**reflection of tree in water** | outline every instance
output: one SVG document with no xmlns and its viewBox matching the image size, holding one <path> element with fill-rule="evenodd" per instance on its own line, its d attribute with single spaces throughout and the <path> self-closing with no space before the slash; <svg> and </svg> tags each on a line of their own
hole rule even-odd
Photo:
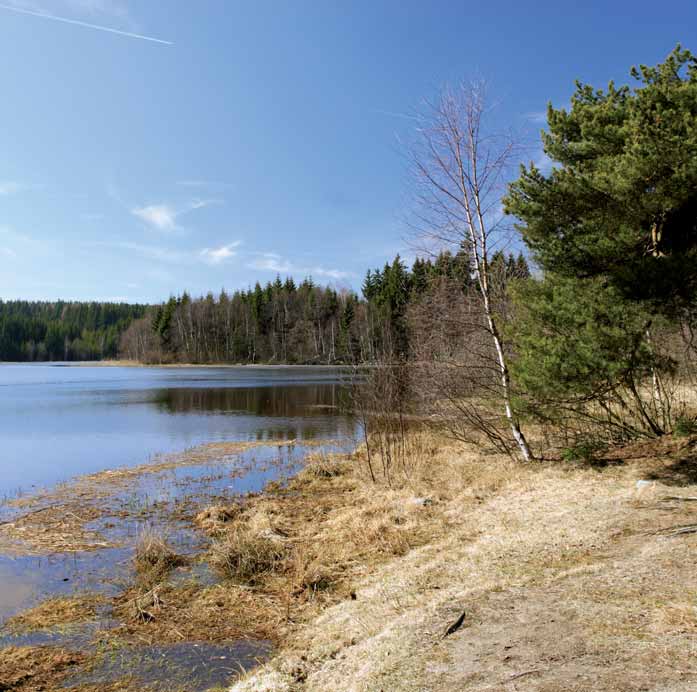
<svg viewBox="0 0 697 692">
<path fill-rule="evenodd" d="M 246 413 L 260 416 L 292 418 L 298 416 L 327 416 L 340 415 L 346 400 L 347 392 L 344 386 L 336 384 L 315 384 L 266 387 L 225 388 L 177 388 L 156 390 L 155 402 L 160 409 L 170 413 L 202 412 L 231 413 Z"/>
<path fill-rule="evenodd" d="M 327 431 L 326 427 L 318 428 L 303 422 L 302 424 L 268 428 L 259 427 L 256 431 L 255 436 L 256 441 L 263 442 L 271 441 L 304 440 L 326 439 L 327 435 Z M 337 422 L 336 429 L 332 431 L 334 435 L 347 434 L 348 430 L 346 430 Z"/>
</svg>

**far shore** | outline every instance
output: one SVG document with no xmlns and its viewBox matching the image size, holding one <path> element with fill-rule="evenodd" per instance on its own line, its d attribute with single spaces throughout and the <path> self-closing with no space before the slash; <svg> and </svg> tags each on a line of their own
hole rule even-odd
<svg viewBox="0 0 697 692">
<path fill-rule="evenodd" d="M 221 363 L 146 363 L 130 360 L 103 360 L 99 361 L 41 361 L 29 362 L 25 361 L 19 362 L 0 362 L 0 365 L 49 365 L 57 367 L 119 367 L 142 368 L 165 368 L 169 369 L 188 368 L 230 368 L 267 369 L 313 369 L 326 368 L 334 370 L 342 369 L 347 371 L 355 366 L 341 364 L 279 364 Z M 368 367 L 366 364 L 358 367 Z"/>
</svg>

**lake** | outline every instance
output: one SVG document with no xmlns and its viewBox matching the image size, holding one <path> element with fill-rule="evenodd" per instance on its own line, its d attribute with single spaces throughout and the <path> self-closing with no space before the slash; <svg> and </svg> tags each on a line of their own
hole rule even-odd
<svg viewBox="0 0 697 692">
<path fill-rule="evenodd" d="M 146 462 L 156 454 L 178 451 L 210 441 L 225 440 L 254 441 L 295 439 L 299 441 L 347 437 L 354 431 L 351 421 L 339 411 L 345 378 L 341 370 L 322 367 L 226 367 L 144 368 L 51 364 L 0 364 L 0 497 L 12 496 L 36 486 L 46 486 L 85 473 Z"/>
</svg>

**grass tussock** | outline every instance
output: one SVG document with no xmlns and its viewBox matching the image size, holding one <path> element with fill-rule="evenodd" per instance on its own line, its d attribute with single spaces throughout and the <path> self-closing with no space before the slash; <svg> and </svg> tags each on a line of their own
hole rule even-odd
<svg viewBox="0 0 697 692">
<path fill-rule="evenodd" d="M 185 560 L 173 550 L 165 536 L 152 528 L 145 528 L 139 536 L 136 546 L 134 557 L 134 564 L 137 582 L 140 587 L 151 589 L 156 585 L 164 580 L 175 567 L 185 564 Z"/>
<path fill-rule="evenodd" d="M 465 502 L 476 503 L 497 490 L 509 480 L 508 461 L 496 460 L 496 471 L 474 461 L 475 457 L 464 455 L 461 445 L 452 446 L 435 433 L 421 430 L 405 440 L 399 468 L 394 468 L 388 480 L 373 483 L 367 470 L 366 449 L 360 449 L 350 455 L 314 454 L 309 456 L 303 469 L 284 486 L 272 485 L 265 492 L 231 508 L 214 506 L 199 514 L 197 524 L 213 538 L 209 561 L 216 571 L 231 582 L 250 586 L 261 595 L 264 603 L 274 603 L 288 620 L 302 621 L 322 607 L 348 597 L 357 581 L 389 561 L 403 556 L 446 532 L 450 523 L 457 520 L 448 514 L 449 502 L 459 495 L 466 497 Z M 479 466 L 479 470 L 463 471 L 470 464 Z"/>
<path fill-rule="evenodd" d="M 211 551 L 210 564 L 217 572 L 226 578 L 243 583 L 254 584 L 278 570 L 286 555 L 286 549 L 282 537 L 276 535 L 271 532 L 259 532 L 243 525 L 237 524 L 222 537 L 214 542 Z"/>
<path fill-rule="evenodd" d="M 338 477 L 350 472 L 350 464 L 346 459 L 333 455 L 322 452 L 309 455 L 305 461 L 305 467 L 299 472 L 298 477 L 310 481 L 313 479 L 322 479 Z"/>
<path fill-rule="evenodd" d="M 197 514 L 194 520 L 195 525 L 209 535 L 214 535 L 223 531 L 225 524 L 228 524 L 238 517 L 241 511 L 240 506 L 236 504 L 224 506 L 218 504 L 205 508 Z"/>
</svg>

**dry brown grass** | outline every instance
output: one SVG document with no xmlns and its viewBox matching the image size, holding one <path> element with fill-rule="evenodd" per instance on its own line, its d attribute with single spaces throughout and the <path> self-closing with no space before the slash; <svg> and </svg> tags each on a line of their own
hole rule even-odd
<svg viewBox="0 0 697 692">
<path fill-rule="evenodd" d="M 298 474 L 298 478 L 310 479 L 314 478 L 319 479 L 326 478 L 330 478 L 343 475 L 350 471 L 350 464 L 346 459 L 335 454 L 328 454 L 324 451 L 307 455 L 304 468 Z"/>
<path fill-rule="evenodd" d="M 214 535 L 223 529 L 223 525 L 233 520 L 239 516 L 241 509 L 239 505 L 236 504 L 232 505 L 213 505 L 204 509 L 197 514 L 194 520 L 195 525 L 209 535 Z"/>
<path fill-rule="evenodd" d="M 356 584 L 381 566 L 445 534 L 453 518 L 447 516 L 449 502 L 462 493 L 474 504 L 481 502 L 513 477 L 511 464 L 498 458 L 494 468 L 486 463 L 463 474 L 459 445 L 453 446 L 436 435 L 423 430 L 406 441 L 403 469 L 391 475 L 390 484 L 369 482 L 362 449 L 351 455 L 310 454 L 303 470 L 285 486 L 273 484 L 266 492 L 229 507 L 215 506 L 199 513 L 196 521 L 213 539 L 209 560 L 217 571 L 239 587 L 224 583 L 224 588 L 249 588 L 242 622 L 258 625 L 255 609 L 277 622 L 271 637 L 280 641 L 327 606 L 349 598 Z M 164 597 L 171 611 L 178 609 L 180 597 L 170 594 Z"/>
<path fill-rule="evenodd" d="M 229 578 L 217 585 L 163 583 L 146 592 L 135 588 L 121 598 L 117 611 L 128 615 L 122 626 L 104 636 L 108 643 L 165 642 L 199 639 L 225 642 L 245 635 L 271 639 L 282 648 L 279 657 L 233 688 L 239 692 L 303 689 L 408 692 L 423 690 L 586 692 L 692 691 L 697 688 L 697 669 L 692 656 L 697 625 L 697 574 L 690 556 L 697 547 L 697 534 L 668 538 L 660 533 L 675 525 L 697 522 L 697 502 L 663 501 L 666 496 L 697 496 L 695 442 L 662 440 L 618 450 L 606 469 L 546 464 L 519 465 L 500 455 L 490 455 L 419 429 L 406 440 L 402 456 L 388 483 L 371 484 L 363 449 L 349 456 L 313 455 L 304 470 L 288 483 L 229 507 L 215 506 L 199 514 L 196 523 L 212 537 L 211 561 L 218 559 Z M 463 627 L 444 639 L 445 630 L 465 612 Z M 636 480 L 649 478 L 654 485 L 637 487 Z M 149 617 L 138 617 L 135 598 Z"/>
<path fill-rule="evenodd" d="M 10 647 L 2 650 L 0 658 L 0 690 L 16 692 L 47 690 L 56 689 L 46 685 L 58 682 L 73 667 L 80 663 L 84 657 L 80 654 L 50 647 Z"/>
<path fill-rule="evenodd" d="M 697 544 L 697 534 L 667 539 L 655 532 L 697 517 L 697 503 L 674 503 L 668 509 L 660 497 L 674 494 L 697 495 L 697 485 L 672 488 L 657 481 L 649 493 L 635 481 L 656 475 L 684 484 L 697 464 L 689 460 L 690 444 L 662 441 L 625 451 L 624 464 L 600 470 L 549 464 L 520 465 L 421 433 L 405 472 L 391 488 L 368 485 L 361 452 L 354 457 L 355 470 L 344 476 L 320 480 L 299 479 L 294 491 L 319 504 L 311 536 L 318 546 L 305 552 L 306 565 L 319 555 L 339 584 L 349 584 L 356 598 L 349 598 L 347 590 L 334 589 L 300 628 L 293 629 L 280 657 L 233 688 L 237 692 L 294 690 L 300 679 L 305 690 L 441 690 L 620 691 L 697 689 L 697 670 L 692 657 L 697 616 L 697 579 L 690 556 Z M 445 630 L 465 612 L 463 626 L 445 639 Z M 333 503 L 323 511 L 320 498 L 331 491 Z"/>
<path fill-rule="evenodd" d="M 90 621 L 97 617 L 99 607 L 105 604 L 106 598 L 102 596 L 92 595 L 78 595 L 80 596 L 50 598 L 33 607 L 7 620 L 4 626 L 11 631 L 31 631 L 80 623 Z"/>
<path fill-rule="evenodd" d="M 258 583 L 267 576 L 274 573 L 280 566 L 286 554 L 286 548 L 282 537 L 269 533 L 258 532 L 251 528 L 237 524 L 226 532 L 224 536 L 214 542 L 211 549 L 210 562 L 211 566 L 226 578 L 243 583 L 252 584 Z"/>
<path fill-rule="evenodd" d="M 134 566 L 138 587 L 150 589 L 164 580 L 175 567 L 185 564 L 185 559 L 174 551 L 168 542 L 167 537 L 160 532 L 150 527 L 146 527 L 139 533 L 134 555 Z"/>
</svg>

